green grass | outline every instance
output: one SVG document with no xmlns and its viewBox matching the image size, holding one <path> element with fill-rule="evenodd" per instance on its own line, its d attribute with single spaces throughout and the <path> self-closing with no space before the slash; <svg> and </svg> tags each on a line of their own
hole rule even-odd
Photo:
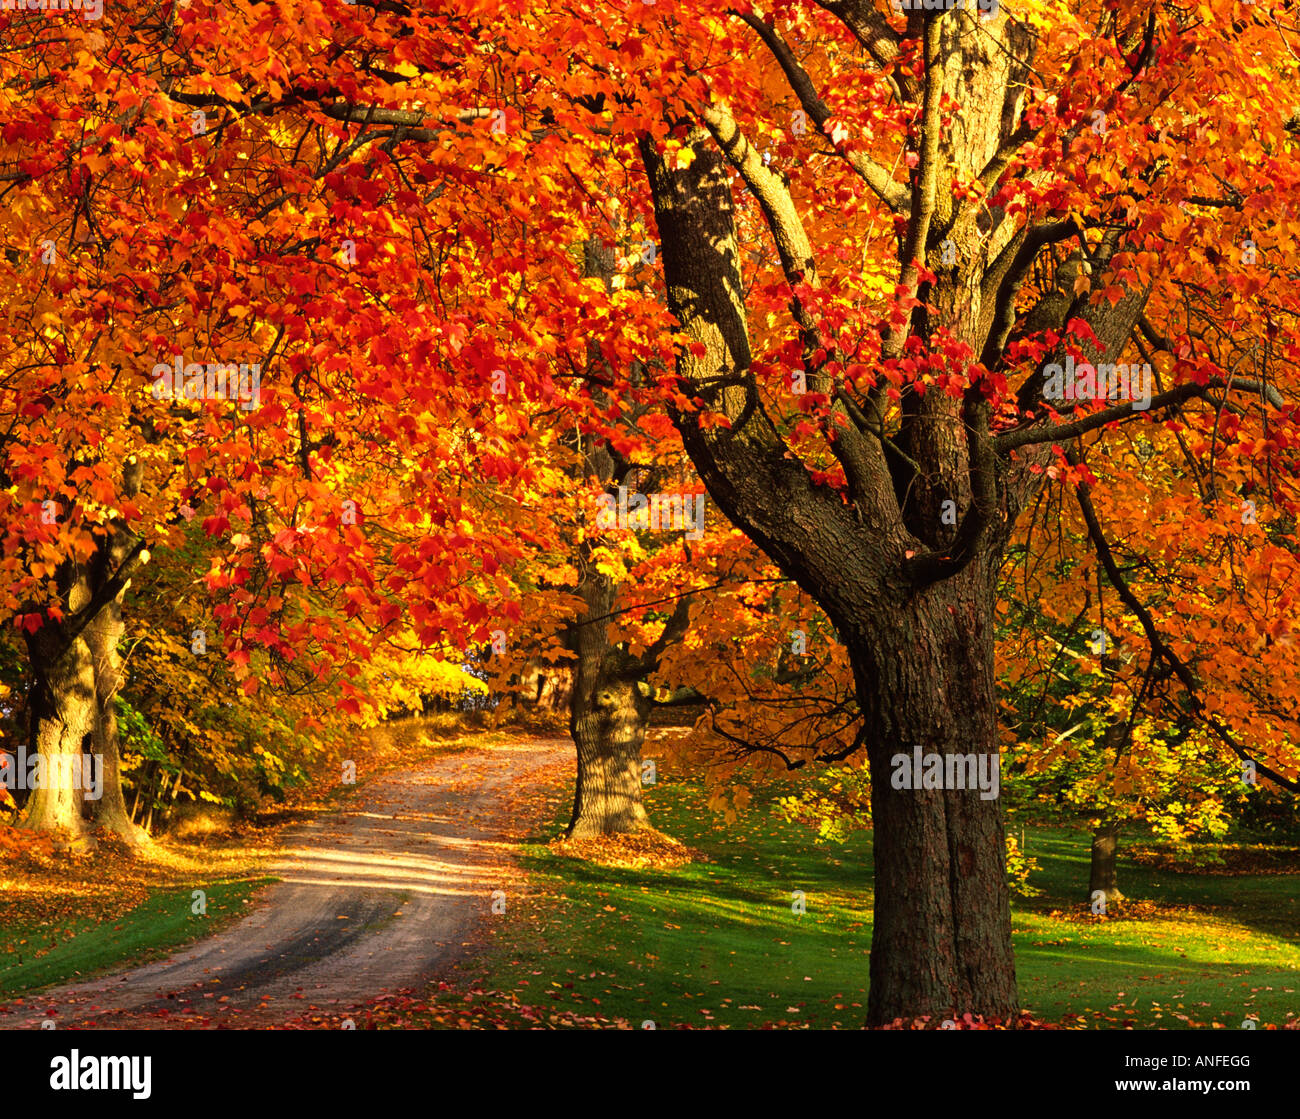
<svg viewBox="0 0 1300 1119">
<path fill-rule="evenodd" d="M 205 885 L 207 916 L 193 915 L 190 889 L 161 889 L 117 920 L 103 923 L 92 918 L 76 918 L 60 924 L 56 932 L 48 926 L 9 925 L 4 928 L 4 951 L 0 953 L 0 1001 L 21 994 L 25 996 L 49 986 L 89 978 L 101 972 L 157 959 L 238 919 L 245 911 L 245 901 L 271 878 L 220 881 Z"/>
<path fill-rule="evenodd" d="M 498 923 L 492 948 L 468 970 L 488 988 L 515 992 L 520 1000 L 559 1014 L 597 1015 L 667 1028 L 682 1024 L 751 1028 L 767 1024 L 858 1028 L 865 1015 L 872 900 L 870 835 L 858 832 L 844 845 L 817 845 L 810 829 L 778 820 L 769 809 L 775 791 L 758 795 L 737 824 L 725 825 L 706 808 L 701 787 L 662 780 L 646 794 L 651 817 L 659 828 L 706 853 L 713 861 L 667 871 L 608 869 L 555 856 L 543 845 L 565 822 L 567 801 L 562 797 L 554 820 L 526 844 L 524 861 L 538 895 L 528 900 L 531 920 Z M 1091 919 L 1081 905 L 1087 880 L 1088 835 L 1076 829 L 1027 829 L 1027 852 L 1041 863 L 1031 881 L 1044 895 L 1013 905 L 1013 928 L 1022 1006 L 1049 1022 L 1076 1013 L 1091 1027 L 1183 1028 L 1192 1025 L 1239 1028 L 1245 1016 L 1280 1025 L 1300 1011 L 1300 876 L 1216 876 L 1152 871 L 1120 858 L 1120 886 L 1131 898 L 1192 908 L 1140 918 Z M 794 890 L 805 891 L 806 914 L 792 913 Z"/>
<path fill-rule="evenodd" d="M 850 887 L 853 851 L 796 851 L 792 826 L 773 822 L 764 830 L 714 829 L 698 793 L 680 788 L 652 797 L 651 808 L 660 827 L 710 851 L 715 861 L 663 872 L 616 870 L 551 856 L 544 847 L 532 846 L 527 864 L 558 896 L 562 926 L 535 947 L 538 978 L 526 977 L 537 991 L 556 991 L 554 984 L 574 983 L 556 1000 L 561 1008 L 657 1023 L 726 1024 L 741 1027 L 784 1021 L 823 1026 L 860 1019 L 864 1012 L 869 920 Z M 796 889 L 805 893 L 806 912 L 801 917 L 792 911 Z"/>
<path fill-rule="evenodd" d="M 1042 870 L 1032 881 L 1047 893 L 1015 908 L 1013 918 L 1022 1000 L 1050 1020 L 1070 1011 L 1143 1027 L 1184 1028 L 1191 1025 L 1239 1028 L 1246 1016 L 1277 1025 L 1300 1013 L 1300 875 L 1210 875 L 1153 870 L 1120 858 L 1120 887 L 1128 897 L 1186 909 L 1149 918 L 1078 923 L 1051 917 L 1050 911 L 1077 900 L 1088 873 L 1088 836 L 1081 831 L 1031 830 L 1028 834 L 1029 853 L 1038 859 Z"/>
</svg>

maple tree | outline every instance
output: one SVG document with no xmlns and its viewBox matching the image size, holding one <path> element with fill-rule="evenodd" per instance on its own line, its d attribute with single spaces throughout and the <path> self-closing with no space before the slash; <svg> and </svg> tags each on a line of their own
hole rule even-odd
<svg viewBox="0 0 1300 1119">
<path fill-rule="evenodd" d="M 682 638 L 689 620 L 689 597 L 683 593 L 656 599 L 651 588 L 662 583 L 649 577 L 654 570 L 682 570 L 672 564 L 646 565 L 649 553 L 662 558 L 663 547 L 636 530 L 685 532 L 695 520 L 677 494 L 676 517 L 651 515 L 650 498 L 638 492 L 638 482 L 651 491 L 669 472 L 662 466 L 680 447 L 660 446 L 671 427 L 664 422 L 642 424 L 644 408 L 618 415 L 618 426 L 604 436 L 578 427 L 558 442 L 565 489 L 572 490 L 572 501 L 552 503 L 548 518 L 561 553 L 540 567 L 520 629 L 527 635 L 512 660 L 496 663 L 497 684 L 533 687 L 535 674 L 567 672 L 568 725 L 575 747 L 574 803 L 565 837 L 580 839 L 634 832 L 651 826 L 643 802 L 642 747 L 656 695 L 647 684 L 665 649 Z M 611 217 L 611 241 L 591 235 L 581 246 L 584 277 L 606 296 L 627 283 L 629 270 L 641 266 L 641 249 L 618 245 L 619 223 Z M 597 344 L 589 344 L 585 365 L 592 386 L 613 388 L 609 368 Z M 625 605 L 628 585 L 652 605 L 670 599 L 675 606 L 651 638 L 656 612 L 636 603 Z M 682 564 L 690 561 L 690 545 L 682 543 Z M 703 535 L 703 503 L 696 533 Z M 627 510 L 644 504 L 641 517 Z"/>
<path fill-rule="evenodd" d="M 655 443 L 671 421 L 711 501 L 820 610 L 802 612 L 824 636 L 810 680 L 787 660 L 787 603 L 730 605 L 709 640 L 761 614 L 767 637 L 730 686 L 704 679 L 734 710 L 711 733 L 810 757 L 866 751 L 877 870 L 869 1022 L 968 1013 L 1009 1022 L 1017 1013 L 1000 804 L 968 792 L 892 787 L 895 753 L 998 755 L 998 572 L 1044 493 L 1071 494 L 1094 565 L 1067 578 L 1105 576 L 1125 666 L 1148 717 L 1184 723 L 1279 786 L 1296 782 L 1288 668 L 1295 518 L 1294 287 L 1297 81 L 1292 7 L 1027 0 L 988 12 L 847 0 L 750 4 L 399 3 L 188 3 L 166 19 L 145 3 L 115 5 L 98 24 L 6 13 L 0 71 L 4 353 L 0 609 L 22 631 L 47 703 L 35 713 L 35 739 L 50 758 L 110 731 L 91 643 L 114 644 L 119 597 L 148 552 L 160 559 L 194 517 L 215 544 L 203 586 L 238 688 L 334 675 L 343 714 L 361 711 L 363 664 L 395 635 L 453 658 L 521 620 L 529 556 L 558 554 L 559 434 L 574 426 L 590 460 L 634 461 L 648 442 L 625 423 L 635 413 Z M 658 250 L 646 277 L 615 286 L 589 275 L 579 249 L 608 228 L 611 197 Z M 158 399 L 149 383 L 156 361 L 258 366 L 260 398 Z M 804 728 L 744 722 L 754 679 L 807 693 Z M 687 677 L 672 616 L 652 618 L 645 667 L 674 685 Z M 614 586 L 590 580 L 589 619 L 614 609 Z M 575 738 L 601 688 L 577 687 Z M 47 824 L 73 825 L 72 807 L 51 803 Z"/>
<path fill-rule="evenodd" d="M 512 609 L 499 567 L 517 550 L 514 533 L 474 531 L 482 501 L 508 502 L 510 478 L 527 477 L 527 466 L 502 454 L 509 417 L 492 416 L 496 397 L 483 390 L 488 342 L 467 343 L 466 315 L 424 316 L 420 294 L 393 301 L 367 275 L 377 252 L 400 259 L 400 238 L 421 239 L 423 230 L 378 221 L 384 237 L 366 240 L 365 199 L 304 207 L 328 238 L 303 234 L 302 215 L 282 188 L 318 182 L 293 170 L 293 160 L 315 155 L 322 179 L 342 162 L 312 126 L 207 129 L 202 111 L 169 99 L 154 70 L 161 59 L 192 66 L 200 87 L 211 88 L 211 58 L 185 57 L 186 47 L 143 6 L 104 28 L 75 24 L 68 39 L 48 41 L 43 18 L 5 15 L 13 40 L 6 91 L 6 321 L 4 610 L 26 636 L 33 675 L 32 742 L 46 760 L 75 756 L 91 737 L 112 736 L 113 646 L 122 629 L 119 597 L 150 552 L 177 545 L 178 526 L 195 517 L 220 545 L 204 580 L 237 686 L 252 695 L 260 682 L 341 672 L 339 710 L 356 712 L 365 698 L 348 681 L 402 618 L 422 646 L 463 646 Z M 73 789 L 39 789 L 27 809 L 29 827 L 82 828 Z M 213 359 L 269 371 L 265 384 L 221 384 L 213 400 Z M 443 385 L 434 369 L 403 377 L 408 356 L 435 352 L 429 332 L 449 339 Z M 185 383 L 159 393 L 158 354 L 185 370 Z M 135 840 L 110 779 L 111 825 Z M 356 376 L 336 385 L 326 353 Z M 457 355 L 475 372 L 471 384 L 451 373 Z M 449 240 L 458 242 L 472 224 L 463 211 Z M 287 381 L 269 375 L 275 360 L 293 368 Z M 336 222 L 345 217 L 357 240 L 336 236 Z M 353 189 L 336 175 L 330 187 L 346 199 Z M 53 84 L 31 74 L 57 73 Z"/>
<path fill-rule="evenodd" d="M 574 804 L 565 836 L 577 839 L 632 833 L 651 826 L 641 790 L 656 779 L 641 757 L 652 714 L 658 710 L 718 703 L 719 693 L 709 684 L 718 680 L 717 663 L 704 644 L 734 639 L 736 627 L 725 638 L 718 620 L 775 573 L 765 570 L 748 541 L 713 516 L 676 438 L 648 438 L 636 413 L 623 417 L 625 430 L 638 433 L 637 448 L 624 454 L 593 433 L 574 437 L 566 468 L 569 500 L 552 504 L 549 516 L 561 551 L 549 559 L 539 554 L 506 655 L 493 654 L 488 663 L 495 692 L 536 702 L 540 676 L 563 680 L 569 731 L 575 746 Z M 696 760 L 683 754 L 677 760 L 692 767 Z"/>
<path fill-rule="evenodd" d="M 1290 409 L 1282 392 L 1293 349 L 1278 326 L 1295 309 L 1286 260 L 1294 246 L 1288 210 L 1296 171 L 1288 123 L 1295 73 L 1282 26 L 1258 12 L 1232 24 L 1236 6 L 1131 11 L 1111 5 L 1036 5 L 992 15 L 912 9 L 899 20 L 864 2 L 780 6 L 781 19 L 741 13 L 740 21 L 769 51 L 794 97 L 774 103 L 754 69 L 703 68 L 702 52 L 744 51 L 744 33 L 701 21 L 678 96 L 664 108 L 686 158 L 655 138 L 642 139 L 663 247 L 668 301 L 693 340 L 676 364 L 696 407 L 674 411 L 686 445 L 717 503 L 826 609 L 848 649 L 871 767 L 877 875 L 869 1021 L 956 1010 L 1010 1018 L 1016 1007 L 999 807 L 970 793 L 928 795 L 889 787 L 894 752 L 998 752 L 993 670 L 995 574 L 1021 513 L 1048 481 L 1074 486 L 1108 578 L 1141 623 L 1152 667 L 1182 684 L 1188 716 L 1241 750 L 1182 650 L 1171 645 L 1120 572 L 1090 499 L 1108 444 L 1133 420 L 1191 430 L 1211 472 L 1230 462 L 1222 486 L 1252 482 L 1284 513 L 1291 507 Z M 1052 391 L 1050 368 L 1128 365 L 1141 332 L 1149 333 L 1157 391 L 1142 407 L 1084 389 L 1072 406 Z M 747 283 L 737 209 L 759 207 L 781 259 L 780 271 Z M 786 130 L 791 110 L 816 127 L 824 158 L 805 158 Z M 1222 510 L 1206 500 L 1183 502 L 1186 515 L 1214 525 Z M 1232 392 L 1246 398 L 1228 437 L 1220 421 Z M 881 297 L 870 264 L 891 260 L 889 297 Z M 1246 171 L 1247 150 L 1270 163 L 1266 180 Z M 1219 92 L 1208 101 L 1193 94 L 1190 74 Z M 789 330 L 762 329 L 780 310 Z M 1294 774 L 1293 758 L 1272 771 L 1283 780 Z"/>
</svg>

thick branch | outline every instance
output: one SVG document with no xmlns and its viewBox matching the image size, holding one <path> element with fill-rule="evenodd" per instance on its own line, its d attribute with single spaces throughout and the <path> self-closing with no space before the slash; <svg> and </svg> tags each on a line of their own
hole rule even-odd
<svg viewBox="0 0 1300 1119">
<path fill-rule="evenodd" d="M 146 562 L 142 557 L 145 550 L 145 541 L 140 538 L 126 556 L 116 572 L 97 587 L 89 601 L 79 610 L 65 619 L 59 630 L 60 650 L 67 650 L 105 606 L 124 590 L 135 570 Z"/>
<path fill-rule="evenodd" d="M 687 706 L 696 706 L 711 703 L 711 698 L 692 687 L 677 688 L 667 699 L 658 699 L 657 694 L 651 696 L 651 701 L 656 708 L 669 708 Z"/>
<path fill-rule="evenodd" d="M 911 213 L 902 249 L 899 285 L 907 297 L 917 296 L 920 263 L 924 258 L 930 227 L 935 211 L 940 159 L 941 111 L 944 72 L 941 58 L 942 20 L 935 18 L 927 22 L 925 30 L 925 81 L 918 161 L 911 197 Z M 912 309 L 908 307 L 904 323 L 898 330 L 891 330 L 884 347 L 883 357 L 887 360 L 900 357 L 910 328 Z"/>
<path fill-rule="evenodd" d="M 879 12 L 870 0 L 818 0 L 819 6 L 835 15 L 843 22 L 880 70 L 885 71 L 898 57 L 901 47 L 901 40 L 884 15 Z M 912 82 L 905 74 L 897 74 L 891 79 L 899 92 L 900 100 L 912 94 Z"/>
<path fill-rule="evenodd" d="M 1061 242 L 1080 232 L 1073 220 L 1032 226 L 1018 239 L 1010 242 L 986 273 L 982 293 L 987 300 L 991 288 L 996 282 L 996 293 L 993 297 L 993 319 L 981 357 L 986 368 L 993 368 L 1004 348 L 1016 321 L 1016 299 L 1022 284 L 1040 251 L 1048 245 Z"/>
<path fill-rule="evenodd" d="M 947 548 L 918 555 L 905 563 L 905 571 L 914 586 L 921 588 L 957 574 L 969 564 L 976 554 L 985 530 L 996 515 L 998 504 L 995 458 L 989 436 L 989 408 L 978 387 L 967 390 L 963 409 L 966 419 L 972 493 L 972 502 L 963 515 L 954 540 Z"/>
<path fill-rule="evenodd" d="M 637 660 L 641 676 L 648 675 L 656 669 L 663 654 L 670 646 L 681 641 L 689 631 L 690 625 L 689 613 L 690 597 L 684 597 L 678 600 L 673 612 L 660 635 Z"/>
<path fill-rule="evenodd" d="M 813 250 L 793 200 L 783 180 L 765 167 L 763 160 L 726 109 L 716 104 L 705 109 L 702 117 L 719 146 L 759 202 L 776 247 L 788 282 L 793 286 L 802 282 L 814 288 L 820 285 Z M 865 492 L 871 470 L 884 467 L 880 445 L 870 442 L 839 400 L 832 403 L 827 434 L 833 452 L 843 466 L 854 495 Z M 813 355 L 822 345 L 816 323 L 796 295 L 791 302 L 792 314 L 802 333 L 805 364 L 813 391 L 835 396 L 829 379 L 814 366 Z M 842 425 L 835 417 L 843 417 Z"/>
</svg>

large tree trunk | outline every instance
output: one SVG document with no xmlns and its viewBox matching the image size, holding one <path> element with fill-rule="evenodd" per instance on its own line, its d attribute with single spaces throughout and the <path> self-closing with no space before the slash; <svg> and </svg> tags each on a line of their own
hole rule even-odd
<svg viewBox="0 0 1300 1119">
<path fill-rule="evenodd" d="M 655 206 L 668 304 L 693 344 L 678 351 L 675 373 L 692 406 L 668 409 L 716 505 L 826 610 L 850 653 L 873 778 L 877 875 L 869 1022 L 964 1011 L 1007 1018 L 1017 1005 L 999 805 L 974 791 L 894 789 L 892 756 L 912 752 L 998 756 L 992 665 L 994 573 L 1020 512 L 1040 489 L 1058 432 L 1041 402 L 1044 368 L 1022 383 L 1019 402 L 1032 432 L 994 437 L 990 397 L 999 391 L 981 372 L 956 395 L 909 380 L 891 386 L 914 343 L 938 371 L 969 373 L 950 345 L 961 342 L 995 376 L 1022 367 L 1008 346 L 1018 334 L 1061 333 L 1077 317 L 1093 332 L 1083 351 L 1090 363 L 1119 361 L 1148 294 L 1130 290 L 1116 302 L 1087 300 L 1076 293 L 1083 248 L 1071 250 L 1045 294 L 1028 290 L 1032 267 L 1045 246 L 1077 235 L 1072 222 L 1028 227 L 977 194 L 950 190 L 956 180 L 994 182 L 1023 135 L 1022 111 L 1037 33 L 1004 11 L 987 19 L 929 4 L 911 8 L 903 35 L 869 4 L 825 4 L 882 65 L 909 44 L 922 62 L 919 74 L 892 73 L 914 122 L 907 143 L 907 182 L 857 149 L 845 158 L 898 222 L 898 297 L 893 309 L 881 306 L 879 347 L 855 350 L 803 294 L 821 287 L 817 259 L 795 195 L 718 97 L 675 124 L 691 160 L 667 159 L 668 146 L 646 135 L 640 143 Z M 755 363 L 750 345 L 744 256 L 734 216 L 733 172 L 757 202 L 791 290 L 787 301 L 802 353 L 792 362 L 775 344 Z M 776 59 L 811 123 L 829 132 L 833 114 L 796 55 L 763 19 L 745 19 Z M 1087 267 L 1099 272 L 1129 242 L 1114 228 L 1087 252 Z M 814 454 L 798 449 L 816 419 L 825 437 Z M 862 384 L 845 374 L 855 361 L 874 368 Z M 825 481 L 832 455 L 843 482 Z M 810 407 L 796 406 L 789 395 L 803 391 Z"/>
<path fill-rule="evenodd" d="M 29 732 L 32 749 L 40 753 L 50 787 L 34 791 L 25 808 L 21 823 L 32 830 L 63 830 L 80 837 L 88 832 L 85 816 L 139 848 L 147 842 L 147 835 L 132 823 L 122 795 L 120 780 L 120 745 L 113 701 L 121 682 L 121 668 L 115 645 L 123 632 L 121 602 L 129 581 L 129 571 L 147 558 L 140 541 L 118 523 L 113 525 L 87 569 L 65 562 L 60 571 L 64 596 L 62 621 L 49 621 L 27 639 L 33 682 Z M 132 455 L 123 466 L 123 496 L 133 497 L 141 490 L 142 464 Z M 93 763 L 96 788 L 88 788 Z"/>
<path fill-rule="evenodd" d="M 33 682 L 30 705 L 29 750 L 39 753 L 40 787 L 31 791 L 19 825 L 32 830 L 60 833 L 71 839 L 85 838 L 89 828 L 82 814 L 86 799 L 82 751 L 92 751 L 97 733 L 97 711 L 93 661 L 86 641 L 80 636 L 65 645 L 57 625 L 48 623 L 27 639 Z M 84 579 L 78 581 L 70 599 L 74 609 L 89 598 Z"/>
<path fill-rule="evenodd" d="M 638 685 L 639 681 L 613 678 L 601 679 L 597 672 L 590 686 L 573 705 L 570 727 L 577 750 L 578 765 L 573 814 L 565 834 L 572 839 L 633 832 L 651 825 L 642 800 L 642 749 L 651 706 Z"/>
<path fill-rule="evenodd" d="M 721 509 L 828 612 L 850 654 L 872 775 L 876 873 L 868 1023 L 966 1013 L 1013 1019 L 1018 1007 L 1005 872 L 1005 846 L 999 801 L 974 791 L 893 788 L 893 756 L 900 754 L 954 754 L 998 757 L 993 666 L 993 576 L 1009 520 L 983 531 L 998 515 L 991 464 L 979 436 L 987 431 L 987 410 L 976 393 L 957 401 L 935 392 L 909 401 L 900 441 L 911 461 L 929 464 L 928 475 L 907 474 L 907 459 L 891 464 L 883 444 L 849 422 L 838 427 L 832 447 L 846 472 L 853 505 L 811 476 L 755 399 L 729 184 L 716 152 L 697 129 L 690 138 L 696 156 L 687 168 L 670 168 L 649 142 L 642 145 L 654 195 L 670 305 L 698 345 L 679 356 L 677 373 L 730 422 L 728 429 L 701 426 L 694 413 L 673 412 L 687 450 Z M 806 239 L 793 219 L 783 230 L 788 274 L 815 281 Z M 830 392 L 829 380 L 813 372 L 808 391 Z M 720 117 L 716 134 L 724 148 L 734 136 Z M 962 512 L 957 525 L 942 515 L 947 502 Z M 751 188 L 775 186 L 755 171 Z M 804 364 L 817 368 L 811 347 Z"/>
<path fill-rule="evenodd" d="M 1118 820 L 1107 820 L 1095 829 L 1091 846 L 1091 855 L 1088 896 L 1090 902 L 1095 902 L 1098 890 L 1103 894 L 1107 903 L 1122 901 L 1123 897 L 1117 883 L 1117 860 L 1118 838 L 1120 826 Z"/>
<path fill-rule="evenodd" d="M 609 619 L 616 593 L 616 583 L 593 567 L 587 569 L 579 591 L 587 605 L 585 616 L 572 632 L 571 643 L 578 657 L 570 701 L 570 729 L 576 747 L 577 765 L 574 806 L 565 837 L 582 838 L 632 832 L 650 825 L 642 800 L 641 752 L 652 703 L 642 690 L 635 662 L 609 640 Z"/>
<path fill-rule="evenodd" d="M 866 742 L 871 768 L 875 882 L 868 1021 L 872 1026 L 925 1014 L 939 1019 L 968 1012 L 1012 1018 L 1018 1005 L 1011 941 L 1003 821 L 991 776 L 999 771 L 987 760 L 987 789 L 895 788 L 895 777 L 905 772 L 894 758 L 931 755 L 956 756 L 997 759 L 999 750 L 994 695 L 992 627 L 986 623 L 992 590 L 984 572 L 974 565 L 957 577 L 932 586 L 901 609 L 864 621 L 850 645 L 857 697 L 868 729 Z"/>
</svg>

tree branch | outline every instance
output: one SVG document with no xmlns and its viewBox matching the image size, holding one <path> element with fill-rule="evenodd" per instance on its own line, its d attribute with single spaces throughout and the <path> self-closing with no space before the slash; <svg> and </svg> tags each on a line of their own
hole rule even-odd
<svg viewBox="0 0 1300 1119">
<path fill-rule="evenodd" d="M 1089 485 L 1081 481 L 1076 486 L 1076 494 L 1088 531 L 1108 580 L 1123 602 L 1138 619 L 1154 656 L 1164 661 L 1183 684 L 1196 716 L 1241 759 L 1253 762 L 1258 772 L 1293 792 L 1300 792 L 1300 782 L 1288 779 L 1257 759 L 1253 758 L 1237 744 L 1230 731 L 1213 715 L 1206 711 L 1200 692 L 1200 686 L 1194 675 L 1162 638 L 1149 611 L 1143 606 L 1126 582 L 1116 563 L 1091 501 Z M 1072 452 L 1065 457 L 1073 466 L 1079 463 L 1078 457 Z"/>
<path fill-rule="evenodd" d="M 89 601 L 79 610 L 65 619 L 59 630 L 60 653 L 70 647 L 101 610 L 125 588 L 135 570 L 146 562 L 141 557 L 145 550 L 145 540 L 139 539 L 113 575 L 98 586 Z"/>
<path fill-rule="evenodd" d="M 802 283 L 814 288 L 820 285 L 814 253 L 795 204 L 783 180 L 765 167 L 759 155 L 726 108 L 714 104 L 704 110 L 703 119 L 720 148 L 757 199 L 775 243 L 788 282 L 793 286 Z M 854 495 L 867 491 L 871 470 L 884 467 L 880 444 L 868 441 L 852 414 L 847 412 L 829 380 L 816 365 L 813 356 L 822 345 L 817 324 L 795 295 L 791 301 L 791 312 L 802 333 L 804 362 L 813 390 L 834 397 L 825 430 L 832 451 L 842 464 Z M 837 414 L 847 421 L 842 425 L 835 423 Z"/>
<path fill-rule="evenodd" d="M 817 92 L 812 80 L 775 29 L 752 14 L 741 14 L 740 18 L 759 35 L 772 53 L 785 74 L 787 81 L 806 113 L 820 131 L 831 116 L 831 112 Z M 835 145 L 835 150 L 891 210 L 900 213 L 907 212 L 908 189 L 894 180 L 889 170 L 863 153 L 844 151 L 840 145 Z"/>
<path fill-rule="evenodd" d="M 1067 441 L 1087 432 L 1138 414 L 1129 401 L 1069 423 L 1047 428 L 1030 426 L 1006 432 L 993 439 L 993 450 L 1000 456 L 1023 446 Z M 1182 384 L 1151 398 L 1150 407 L 1140 411 L 1152 411 L 1178 405 L 1190 399 L 1207 397 L 1210 391 L 1217 388 L 1245 390 L 1263 394 L 1274 407 L 1284 407 L 1285 400 L 1274 386 L 1250 378 L 1212 378 L 1204 385 L 1193 383 Z"/>
</svg>

